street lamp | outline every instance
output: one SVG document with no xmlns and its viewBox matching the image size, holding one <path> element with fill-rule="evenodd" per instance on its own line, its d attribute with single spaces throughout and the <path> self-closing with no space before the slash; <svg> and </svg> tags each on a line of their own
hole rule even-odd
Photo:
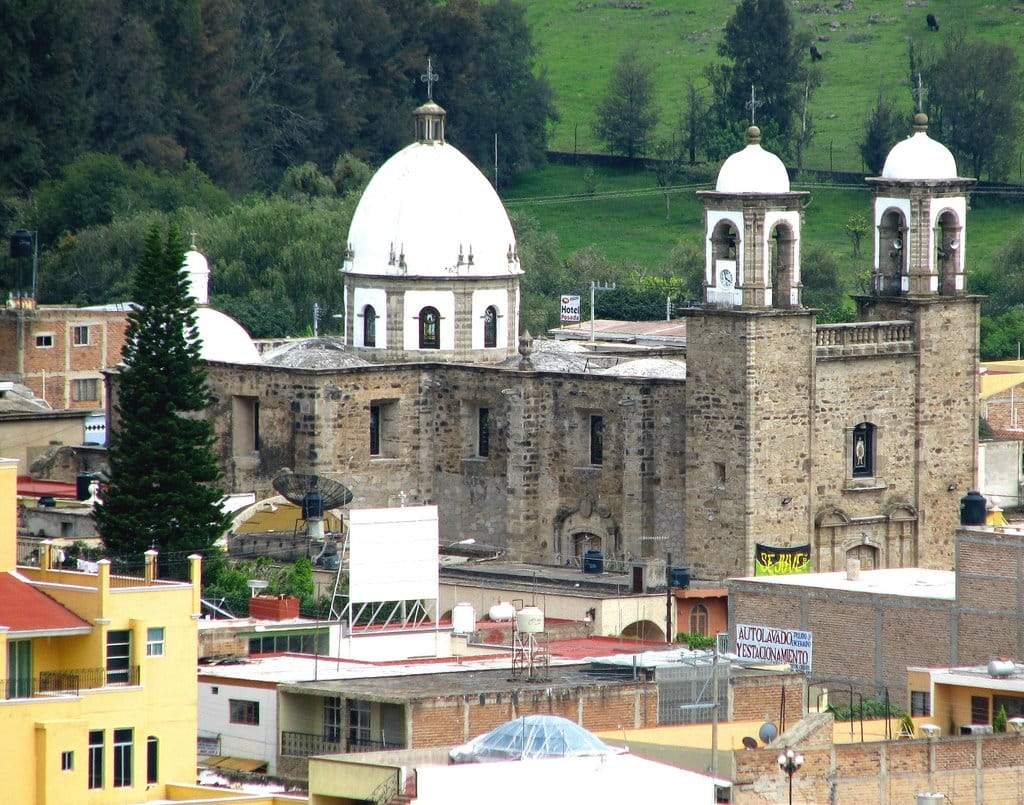
<svg viewBox="0 0 1024 805">
<path fill-rule="evenodd" d="M 804 758 L 802 754 L 798 754 L 792 748 L 788 748 L 778 756 L 778 764 L 781 770 L 787 774 L 789 789 L 789 804 L 792 805 L 793 799 L 793 794 L 792 785 L 793 775 L 800 769 L 804 762 Z"/>
</svg>

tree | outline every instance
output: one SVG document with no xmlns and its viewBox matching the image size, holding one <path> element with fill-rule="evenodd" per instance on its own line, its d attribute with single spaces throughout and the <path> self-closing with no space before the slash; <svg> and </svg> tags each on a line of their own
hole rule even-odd
<svg viewBox="0 0 1024 805">
<path fill-rule="evenodd" d="M 340 195 L 352 192 L 361 192 L 372 177 L 372 170 L 365 162 L 346 152 L 340 155 L 335 162 L 332 177 L 336 192 Z"/>
<path fill-rule="evenodd" d="M 906 133 L 905 122 L 894 106 L 886 98 L 882 87 L 880 86 L 875 105 L 865 122 L 863 135 L 859 148 L 861 156 L 870 174 L 874 176 L 880 175 L 886 158 L 890 150 Z"/>
<path fill-rule="evenodd" d="M 683 156 L 676 143 L 670 140 L 662 140 L 655 147 L 654 160 L 649 163 L 648 167 L 654 173 L 658 186 L 662 188 L 665 201 L 665 213 L 666 221 L 670 220 L 671 187 L 678 183 L 685 170 Z"/>
<path fill-rule="evenodd" d="M 868 233 L 869 229 L 869 225 L 867 217 L 859 212 L 850 216 L 844 226 L 844 230 L 850 238 L 852 250 L 852 256 L 857 259 L 860 255 L 861 245 L 863 239 Z"/>
<path fill-rule="evenodd" d="M 231 523 L 219 506 L 224 493 L 218 488 L 219 470 L 213 451 L 214 439 L 210 422 L 196 415 L 211 404 L 199 356 L 201 347 L 197 337 L 194 300 L 190 296 L 184 270 L 184 245 L 173 226 L 163 240 L 157 227 L 150 231 L 134 276 L 133 296 L 136 306 L 130 313 L 115 406 L 118 421 L 109 445 L 110 480 L 95 513 L 97 528 L 108 551 L 115 555 L 138 556 L 153 545 L 163 553 L 180 555 L 209 549 Z"/>
<path fill-rule="evenodd" d="M 605 95 L 597 107 L 594 128 L 595 135 L 606 144 L 610 151 L 632 158 L 645 153 L 649 139 L 658 119 L 658 113 L 654 106 L 653 64 L 643 59 L 636 48 L 623 51 L 612 71 Z"/>
<path fill-rule="evenodd" d="M 802 302 L 804 306 L 822 309 L 821 321 L 836 321 L 849 318 L 843 308 L 843 286 L 839 263 L 835 254 L 820 246 L 812 246 L 805 248 L 801 261 Z"/>
<path fill-rule="evenodd" d="M 968 40 L 959 33 L 947 38 L 943 49 L 923 72 L 929 102 L 939 135 L 957 155 L 968 162 L 973 176 L 980 177 L 986 170 L 990 177 L 1002 177 L 1012 158 L 1020 125 L 1021 74 L 1019 61 L 1015 49 L 1010 45 Z"/>
<path fill-rule="evenodd" d="M 703 149 L 707 125 L 707 117 L 708 109 L 706 99 L 692 80 L 687 83 L 686 101 L 680 124 L 680 128 L 683 136 L 690 166 L 696 164 L 698 153 Z"/>
<path fill-rule="evenodd" d="M 705 73 L 712 87 L 712 117 L 716 128 L 733 132 L 732 143 L 739 142 L 741 129 L 749 124 L 751 111 L 748 105 L 753 85 L 757 98 L 756 121 L 763 133 L 778 142 L 783 152 L 796 153 L 796 137 L 801 131 L 799 120 L 801 109 L 806 108 L 817 84 L 817 76 L 807 69 L 805 58 L 809 41 L 807 36 L 796 32 L 792 14 L 787 0 L 741 0 L 726 25 L 722 42 L 718 45 L 718 53 L 727 59 L 726 63 L 710 67 Z"/>
<path fill-rule="evenodd" d="M 1000 705 L 993 719 L 993 731 L 997 733 L 1005 733 L 1007 726 L 1007 714 L 1005 705 Z"/>
</svg>

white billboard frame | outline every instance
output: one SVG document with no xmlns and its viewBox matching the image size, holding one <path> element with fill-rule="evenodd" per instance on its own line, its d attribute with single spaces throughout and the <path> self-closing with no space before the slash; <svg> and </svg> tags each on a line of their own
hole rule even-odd
<svg viewBox="0 0 1024 805">
<path fill-rule="evenodd" d="M 374 509 L 350 509 L 349 514 L 349 544 L 348 548 L 349 582 L 348 596 L 350 605 L 357 604 L 424 599 L 435 601 L 439 598 L 439 530 L 437 505 Z"/>
<path fill-rule="evenodd" d="M 809 674 L 812 670 L 813 654 L 813 632 L 807 630 L 787 629 L 754 624 L 735 624 L 735 653 L 742 660 L 750 660 L 766 664 L 782 664 L 787 663 L 796 671 Z"/>
</svg>

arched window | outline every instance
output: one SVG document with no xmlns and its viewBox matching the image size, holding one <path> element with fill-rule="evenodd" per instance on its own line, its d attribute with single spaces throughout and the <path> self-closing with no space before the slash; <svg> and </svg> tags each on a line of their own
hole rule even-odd
<svg viewBox="0 0 1024 805">
<path fill-rule="evenodd" d="M 935 264 L 938 277 L 938 285 L 939 293 L 943 295 L 953 295 L 957 292 L 956 285 L 956 278 L 959 263 L 958 252 L 961 246 L 960 237 L 960 227 L 957 217 L 953 211 L 947 209 L 939 216 L 934 234 L 934 240 L 936 249 Z"/>
<path fill-rule="evenodd" d="M 497 347 L 497 328 L 498 312 L 496 307 L 492 305 L 487 307 L 484 312 L 484 348 L 493 348 Z"/>
<path fill-rule="evenodd" d="M 769 240 L 770 287 L 772 288 L 772 306 L 776 308 L 787 308 L 793 306 L 791 291 L 795 284 L 795 268 L 796 242 L 793 230 L 788 224 L 780 223 L 774 229 Z"/>
<path fill-rule="evenodd" d="M 873 477 L 875 469 L 876 429 L 872 423 L 863 422 L 854 427 L 852 435 L 851 464 L 851 473 L 853 478 Z"/>
<path fill-rule="evenodd" d="M 697 604 L 690 610 L 689 627 L 689 633 L 699 635 L 707 635 L 708 631 L 708 612 L 707 607 L 703 604 Z"/>
<path fill-rule="evenodd" d="M 904 292 L 903 278 L 906 274 L 906 253 L 906 225 L 902 212 L 896 209 L 889 209 L 882 216 L 878 229 L 878 249 L 879 283 L 876 290 L 880 293 L 897 295 Z"/>
<path fill-rule="evenodd" d="M 419 317 L 419 349 L 440 349 L 440 314 L 436 308 L 427 306 L 420 310 Z"/>
<path fill-rule="evenodd" d="M 374 347 L 376 342 L 376 323 L 377 315 L 372 305 L 366 305 L 363 310 L 363 346 L 370 347 Z"/>
</svg>

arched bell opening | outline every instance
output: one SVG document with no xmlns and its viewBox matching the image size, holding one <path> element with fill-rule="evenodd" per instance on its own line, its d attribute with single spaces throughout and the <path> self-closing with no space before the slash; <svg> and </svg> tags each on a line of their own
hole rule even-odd
<svg viewBox="0 0 1024 805">
<path fill-rule="evenodd" d="M 711 234 L 711 263 L 708 273 L 708 302 L 730 304 L 733 292 L 739 283 L 738 266 L 739 232 L 731 221 L 723 220 L 717 223 Z"/>
<path fill-rule="evenodd" d="M 779 223 L 772 230 L 769 237 L 769 258 L 770 284 L 772 291 L 772 308 L 791 308 L 799 305 L 799 301 L 796 277 L 796 237 L 793 228 L 787 223 Z"/>
<path fill-rule="evenodd" d="M 938 290 L 941 295 L 953 295 L 957 293 L 956 281 L 959 264 L 959 251 L 961 247 L 961 225 L 955 213 L 951 210 L 946 210 L 937 218 L 933 241 L 935 245 L 934 264 L 938 279 Z"/>
<path fill-rule="evenodd" d="M 882 216 L 878 228 L 878 261 L 877 292 L 885 294 L 899 295 L 906 292 L 907 262 L 907 223 L 901 210 L 888 208 Z"/>
</svg>

